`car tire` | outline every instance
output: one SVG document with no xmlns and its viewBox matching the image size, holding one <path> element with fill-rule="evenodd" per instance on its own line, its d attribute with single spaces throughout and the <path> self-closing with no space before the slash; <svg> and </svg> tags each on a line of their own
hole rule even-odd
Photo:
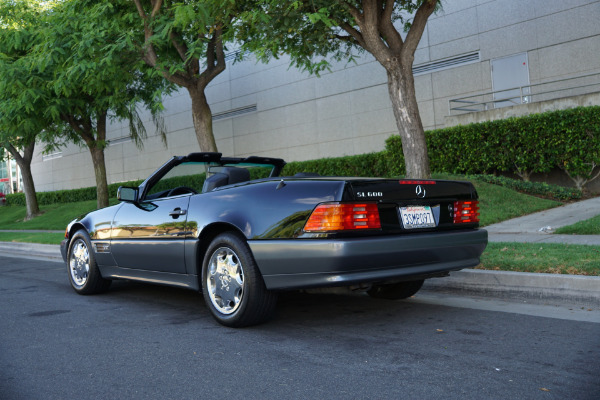
<svg viewBox="0 0 600 400">
<path fill-rule="evenodd" d="M 393 300 L 404 299 L 411 297 L 419 291 L 425 280 L 417 280 L 415 281 L 408 281 L 389 284 L 373 285 L 373 287 L 367 291 L 368 295 L 373 298 Z"/>
<path fill-rule="evenodd" d="M 277 294 L 266 289 L 264 282 L 245 239 L 233 232 L 228 232 L 219 235 L 212 241 L 207 250 L 202 269 L 202 288 L 205 301 L 212 315 L 220 324 L 230 327 L 244 327 L 263 323 L 272 317 L 276 306 Z"/>
<path fill-rule="evenodd" d="M 94 294 L 105 292 L 109 287 L 112 281 L 103 278 L 97 266 L 88 233 L 84 230 L 79 230 L 71 238 L 68 251 L 67 266 L 70 282 L 74 290 L 78 293 L 83 295 Z"/>
</svg>

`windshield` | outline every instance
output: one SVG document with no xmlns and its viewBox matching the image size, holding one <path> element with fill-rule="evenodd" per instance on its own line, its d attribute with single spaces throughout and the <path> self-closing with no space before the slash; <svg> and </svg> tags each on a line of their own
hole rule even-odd
<svg viewBox="0 0 600 400">
<path fill-rule="evenodd" d="M 226 163 L 186 161 L 172 167 L 168 172 L 150 186 L 146 193 L 146 199 L 150 200 L 181 195 L 203 193 L 225 185 L 269 177 L 274 169 L 274 165 L 266 164 L 242 163 Z M 220 180 L 219 177 L 225 177 Z M 206 184 L 207 179 L 210 181 Z"/>
</svg>

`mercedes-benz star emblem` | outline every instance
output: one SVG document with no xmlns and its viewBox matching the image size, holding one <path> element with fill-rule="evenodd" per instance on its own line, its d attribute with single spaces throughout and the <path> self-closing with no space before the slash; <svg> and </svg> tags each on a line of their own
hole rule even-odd
<svg viewBox="0 0 600 400">
<path fill-rule="evenodd" d="M 424 198 L 426 194 L 426 190 L 420 185 L 417 185 L 416 188 L 416 194 L 418 198 Z"/>
</svg>

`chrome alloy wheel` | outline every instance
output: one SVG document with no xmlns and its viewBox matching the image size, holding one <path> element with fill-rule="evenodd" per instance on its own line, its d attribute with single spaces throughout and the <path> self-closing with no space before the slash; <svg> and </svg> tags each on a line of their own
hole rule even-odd
<svg viewBox="0 0 600 400">
<path fill-rule="evenodd" d="M 81 287 L 85 285 L 88 279 L 90 271 L 90 259 L 89 250 L 84 240 L 78 238 L 72 247 L 69 263 L 69 267 L 72 280 L 77 287 Z"/>
<path fill-rule="evenodd" d="M 208 273 L 206 278 L 206 282 L 210 299 L 215 308 L 221 313 L 227 315 L 233 314 L 239 307 L 244 293 L 244 273 L 242 265 L 236 253 L 231 249 L 227 247 L 220 247 L 212 255 L 208 265 Z"/>
</svg>

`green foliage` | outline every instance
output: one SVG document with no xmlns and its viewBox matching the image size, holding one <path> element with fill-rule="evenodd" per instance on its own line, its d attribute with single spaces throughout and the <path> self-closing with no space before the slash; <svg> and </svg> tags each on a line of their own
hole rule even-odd
<svg viewBox="0 0 600 400">
<path fill-rule="evenodd" d="M 282 174 L 284 176 L 292 176 L 300 172 L 308 172 L 317 173 L 323 176 L 345 176 L 368 177 L 374 176 L 381 177 L 390 176 L 395 174 L 396 168 L 388 157 L 386 152 L 380 152 L 334 158 L 326 158 L 314 160 L 293 162 L 288 163 L 284 168 Z"/>
<path fill-rule="evenodd" d="M 0 0 L 0 145 L 6 146 L 9 144 L 19 149 L 30 143 L 42 133 L 41 139 L 52 143 L 51 135 L 55 130 L 52 121 L 43 112 L 45 105 L 49 100 L 50 94 L 46 87 L 48 75 L 38 70 L 35 58 L 31 55 L 37 43 L 37 31 L 44 27 L 49 12 L 42 1 L 8 0 Z"/>
<path fill-rule="evenodd" d="M 560 201 L 580 199 L 583 196 L 581 190 L 574 188 L 569 188 L 557 185 L 550 184 L 543 182 L 534 182 L 517 180 L 505 177 L 486 174 L 480 174 L 478 175 L 472 175 L 471 177 L 480 181 L 486 182 L 510 188 L 519 192 L 546 197 Z"/>
<path fill-rule="evenodd" d="M 83 188 L 68 190 L 62 190 L 46 192 L 37 192 L 38 203 L 41 205 L 46 205 L 70 203 L 92 200 L 97 200 L 97 192 L 96 187 L 86 187 L 88 188 Z M 141 179 L 136 181 L 132 181 L 112 184 L 108 185 L 109 197 L 112 198 L 116 198 L 117 190 L 119 186 L 131 186 L 136 187 L 143 182 Z M 7 194 L 6 197 L 6 201 L 8 206 L 25 206 L 25 196 L 23 193 Z"/>
<path fill-rule="evenodd" d="M 527 116 L 452 127 L 429 131 L 426 135 L 431 167 L 433 171 L 467 174 L 502 172 L 514 173 L 528 180 L 531 173 L 546 173 L 557 167 L 563 169 L 575 182 L 580 190 L 587 182 L 594 179 L 594 168 L 600 165 L 600 106 L 592 106 L 535 114 Z M 386 148 L 399 160 L 402 155 L 402 148 L 399 135 L 387 139 Z"/>
<path fill-rule="evenodd" d="M 238 40 L 246 50 L 253 52 L 257 59 L 265 62 L 272 58 L 278 58 L 282 53 L 290 56 L 292 66 L 316 74 L 330 69 L 332 61 L 353 63 L 357 55 L 366 51 L 375 52 L 385 47 L 389 53 L 399 51 L 398 46 L 392 45 L 386 35 L 400 38 L 400 31 L 409 32 L 412 26 L 415 13 L 425 2 L 424 0 L 396 1 L 392 13 L 386 16 L 383 10 L 387 5 L 383 2 L 359 2 L 351 0 L 330 1 L 326 0 L 260 0 L 255 6 L 247 7 L 240 15 L 241 23 L 236 33 Z M 378 32 L 377 46 L 364 39 L 373 32 Z M 378 19 L 365 17 L 366 14 L 377 15 Z M 356 15 L 361 15 L 362 25 L 357 22 Z M 437 9 L 441 8 L 441 1 L 437 1 Z"/>
<path fill-rule="evenodd" d="M 84 126 L 86 120 L 95 121 L 109 111 L 109 118 L 135 120 L 138 106 L 147 107 L 155 118 L 162 107 L 159 94 L 161 90 L 170 90 L 169 86 L 139 59 L 139 50 L 134 44 L 144 40 L 141 33 L 129 36 L 130 42 L 117 41 L 125 32 L 130 33 L 129 14 L 135 10 L 129 2 L 123 1 L 66 0 L 56 4 L 46 23 L 38 32 L 34 55 L 41 71 L 47 71 L 52 75 L 47 85 L 53 92 L 53 100 L 47 106 L 47 113 L 64 122 L 70 115 L 69 124 L 72 128 L 74 121 Z M 94 129 L 94 137 L 83 138 L 76 127 L 71 139 L 85 141 L 88 146 L 90 138 L 99 141 L 96 145 L 103 146 L 104 137 L 98 137 L 99 132 Z M 145 131 L 140 123 L 130 123 L 131 135 L 136 139 L 145 137 Z"/>
</svg>

